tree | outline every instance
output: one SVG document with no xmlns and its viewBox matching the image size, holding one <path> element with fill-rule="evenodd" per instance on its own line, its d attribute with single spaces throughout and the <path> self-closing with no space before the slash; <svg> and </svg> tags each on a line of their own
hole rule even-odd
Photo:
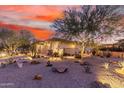
<svg viewBox="0 0 124 93">
<path fill-rule="evenodd" d="M 9 53 L 9 50 L 12 50 L 14 44 L 15 32 L 6 28 L 1 28 L 0 31 L 0 36 L 1 44 Z M 10 42 L 11 40 L 11 44 Z"/>
<path fill-rule="evenodd" d="M 83 6 L 78 9 L 74 8 L 70 8 L 64 11 L 64 17 L 60 19 L 56 19 L 53 24 L 52 26 L 59 35 L 60 36 L 64 38 L 73 40 L 77 41 L 77 44 L 80 44 L 81 48 L 81 56 L 83 57 L 84 50 L 87 46 L 93 42 L 97 42 L 103 39 L 111 36 L 112 35 L 117 34 L 116 28 L 118 24 L 117 23 L 117 22 L 120 18 L 121 17 L 119 13 L 118 12 L 119 6 L 110 6 L 106 5 L 108 6 Z M 56 36 L 58 36 L 57 34 Z"/>
<path fill-rule="evenodd" d="M 20 42 L 20 46 L 30 45 L 32 39 L 34 39 L 34 38 L 33 34 L 29 31 L 25 30 L 21 30 L 17 33 L 18 35 L 18 37 Z"/>
<path fill-rule="evenodd" d="M 8 52 L 10 55 L 14 54 L 12 53 L 17 51 L 15 50 L 20 47 L 24 48 L 26 46 L 30 46 L 31 42 L 30 44 L 32 38 L 34 38 L 32 34 L 33 33 L 28 32 L 30 31 L 23 30 L 16 32 L 18 31 L 9 30 L 11 29 L 1 28 L 0 31 L 0 35 L 1 45 L 4 46 L 4 47 Z"/>
<path fill-rule="evenodd" d="M 26 50 L 30 50 L 32 53 L 32 55 L 35 54 L 36 50 L 35 49 L 35 44 L 36 40 L 33 34 L 29 31 L 25 30 L 21 30 L 20 32 L 19 30 L 18 36 L 19 34 L 20 46 L 23 50 L 23 52 L 26 48 Z"/>
</svg>

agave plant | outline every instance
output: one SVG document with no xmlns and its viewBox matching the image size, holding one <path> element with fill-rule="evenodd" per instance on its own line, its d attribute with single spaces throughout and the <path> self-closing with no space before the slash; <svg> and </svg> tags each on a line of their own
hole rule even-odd
<svg viewBox="0 0 124 93">
<path fill-rule="evenodd" d="M 107 69 L 109 68 L 109 63 L 104 63 L 104 68 Z"/>
</svg>

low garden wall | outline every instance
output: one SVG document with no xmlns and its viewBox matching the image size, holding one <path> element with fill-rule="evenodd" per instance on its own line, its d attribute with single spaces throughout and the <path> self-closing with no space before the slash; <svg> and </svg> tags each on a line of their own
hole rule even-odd
<svg viewBox="0 0 124 93">
<path fill-rule="evenodd" d="M 111 55 L 114 57 L 119 57 L 124 58 L 124 52 L 111 52 Z"/>
</svg>

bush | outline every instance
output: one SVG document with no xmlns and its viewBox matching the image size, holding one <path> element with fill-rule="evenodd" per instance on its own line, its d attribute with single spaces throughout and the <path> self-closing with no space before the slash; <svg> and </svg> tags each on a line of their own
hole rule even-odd
<svg viewBox="0 0 124 93">
<path fill-rule="evenodd" d="M 59 53 L 58 52 L 54 52 L 56 53 L 53 53 L 54 58 L 55 57 L 59 57 Z"/>
<path fill-rule="evenodd" d="M 75 58 L 81 59 L 81 55 L 77 54 L 76 53 Z"/>
<path fill-rule="evenodd" d="M 111 53 L 109 53 L 105 55 L 107 56 L 105 57 L 109 57 L 107 58 L 111 57 Z"/>
</svg>

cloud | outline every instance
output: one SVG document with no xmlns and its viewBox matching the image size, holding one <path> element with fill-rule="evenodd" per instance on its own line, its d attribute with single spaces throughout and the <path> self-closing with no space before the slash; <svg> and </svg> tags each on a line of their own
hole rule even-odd
<svg viewBox="0 0 124 93">
<path fill-rule="evenodd" d="M 50 26 L 52 23 L 51 22 L 41 21 L 36 21 L 24 19 L 20 19 L 14 18 L 16 19 L 12 18 L 9 18 L 5 16 L 1 16 L 0 19 L 0 21 L 5 23 L 8 24 L 19 25 L 31 27 L 43 29 L 49 29 L 50 30 L 51 29 Z"/>
<path fill-rule="evenodd" d="M 3 6 L 4 5 L 0 6 L 0 26 L 3 27 L 7 27 L 14 30 L 18 30 L 25 29 L 30 31 L 34 34 L 36 38 L 41 39 L 47 39 L 52 36 L 55 32 L 51 30 L 53 29 L 49 27 L 56 18 L 60 18 L 63 14 L 62 14 L 64 9 L 68 7 L 74 7 L 72 6 L 47 6 L 41 5 L 43 6 L 37 5 L 5 5 Z"/>
<path fill-rule="evenodd" d="M 49 29 L 53 30 L 50 27 L 50 26 L 52 23 L 56 18 L 60 18 L 62 15 L 63 10 L 68 7 L 73 7 L 71 6 L 47 6 L 41 5 L 43 6 L 39 5 L 20 5 L 22 6 L 16 5 L 10 5 L 6 6 L 0 6 L 0 21 L 5 23 L 8 24 L 19 25 L 32 27 L 37 28 L 45 29 Z"/>
</svg>

